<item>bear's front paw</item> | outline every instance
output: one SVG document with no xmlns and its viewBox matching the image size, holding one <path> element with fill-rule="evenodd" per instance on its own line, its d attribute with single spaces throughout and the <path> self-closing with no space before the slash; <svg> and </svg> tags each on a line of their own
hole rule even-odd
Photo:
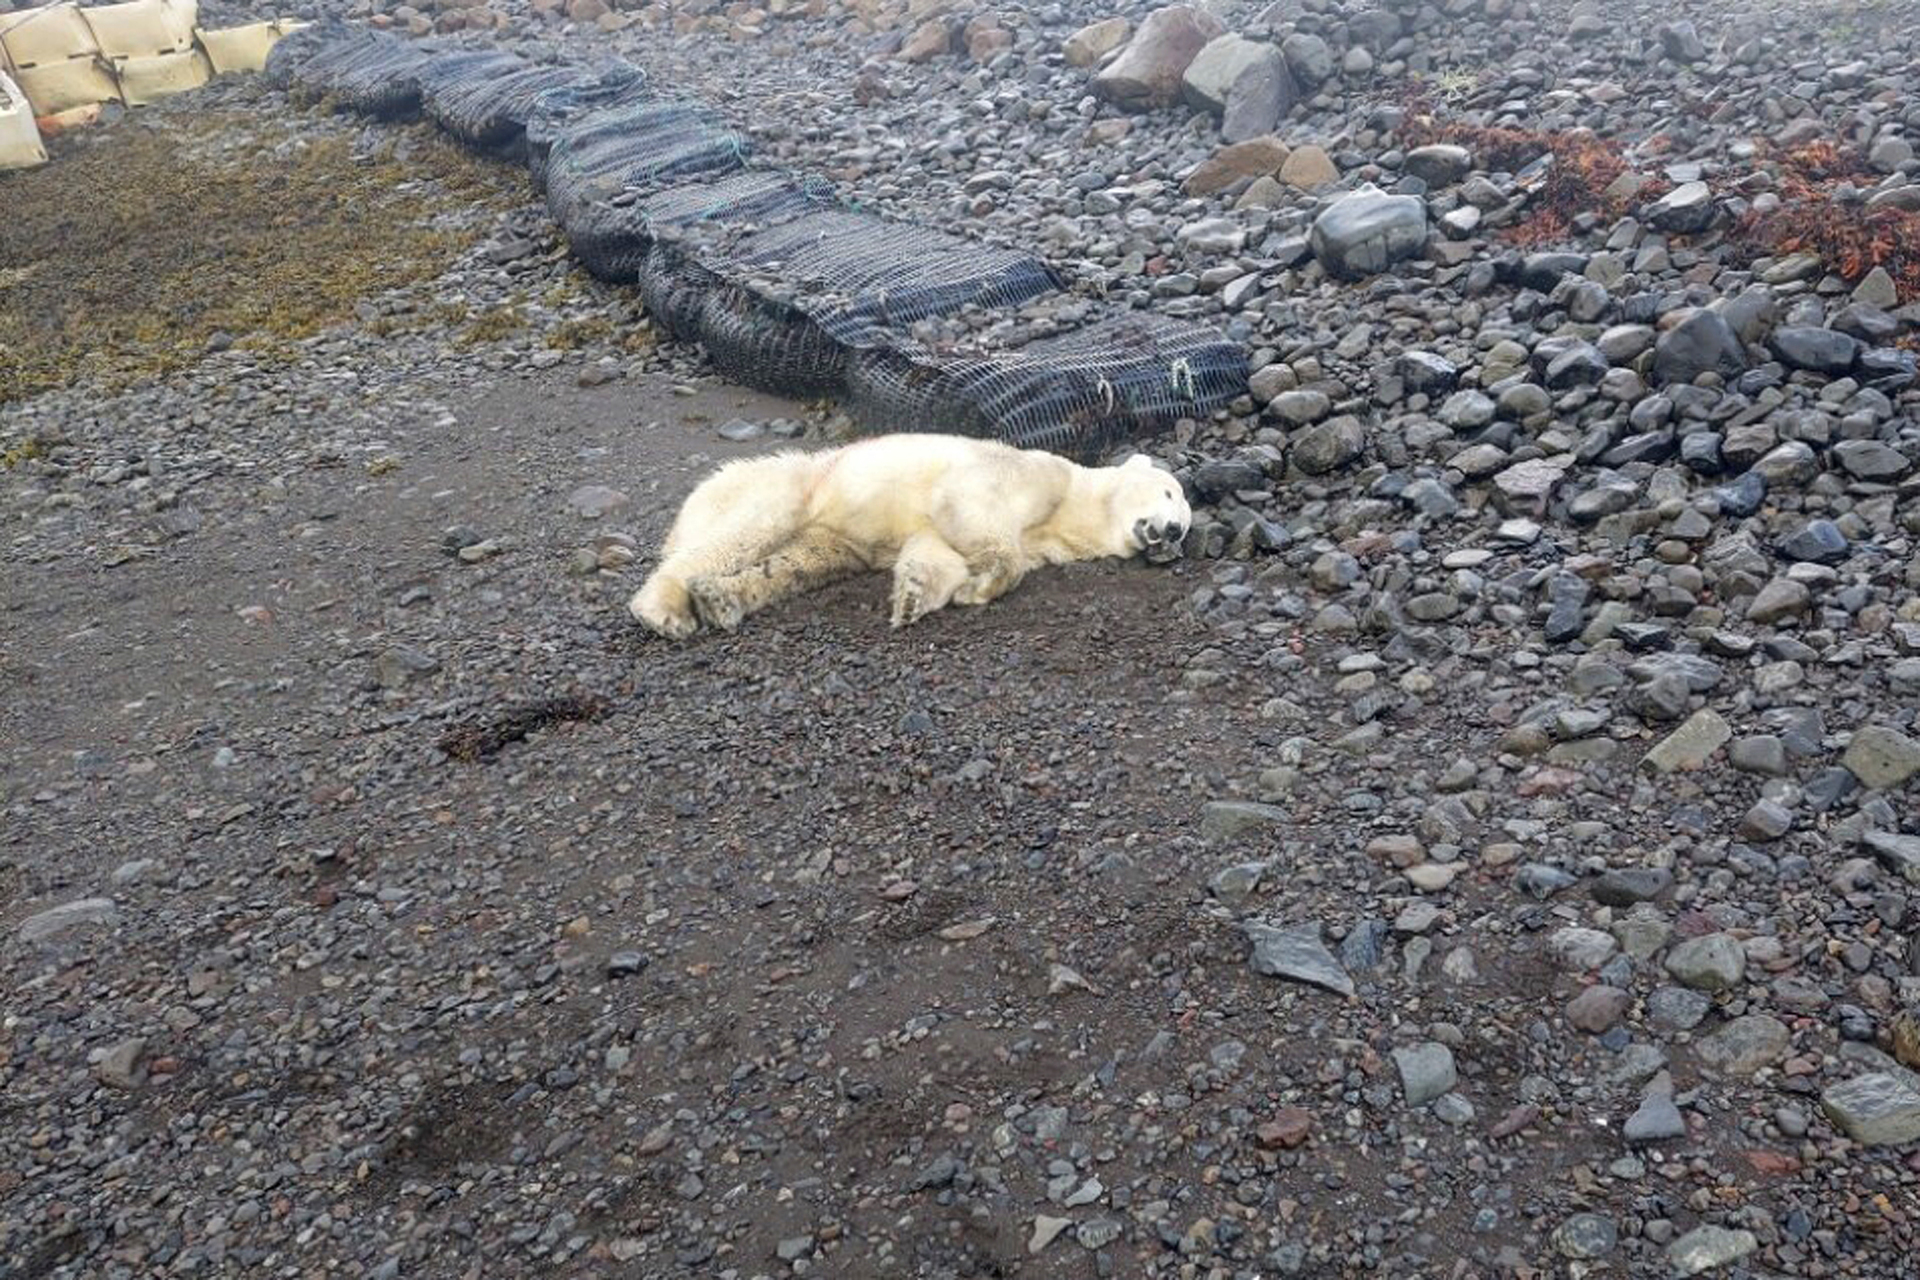
<svg viewBox="0 0 1920 1280">
<path fill-rule="evenodd" d="M 953 602 L 965 606 L 974 606 L 986 604 L 991 598 L 992 579 L 987 575 L 975 573 L 968 576 L 955 591 L 952 598 Z"/>
<path fill-rule="evenodd" d="M 688 591 L 694 611 L 703 622 L 717 630 L 734 631 L 744 618 L 744 610 L 736 597 L 710 580 L 699 580 L 689 584 Z"/>
<path fill-rule="evenodd" d="M 1013 577 L 1008 571 L 996 564 L 972 571 L 955 591 L 952 598 L 955 603 L 971 606 L 984 605 L 998 598 L 1011 588 Z"/>
</svg>

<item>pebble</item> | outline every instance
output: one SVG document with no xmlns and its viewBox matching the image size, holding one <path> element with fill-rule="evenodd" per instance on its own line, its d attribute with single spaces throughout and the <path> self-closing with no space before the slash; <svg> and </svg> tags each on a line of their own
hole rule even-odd
<svg viewBox="0 0 1920 1280">
<path fill-rule="evenodd" d="M 1320 927 L 1312 923 L 1277 926 L 1248 921 L 1242 927 L 1253 946 L 1251 965 L 1255 973 L 1310 984 L 1344 996 L 1354 995 L 1354 983 L 1322 943 Z"/>
<path fill-rule="evenodd" d="M 1451 1091 L 1459 1081 L 1452 1053 L 1443 1043 L 1427 1042 L 1416 1046 L 1394 1049 L 1393 1058 L 1400 1075 L 1407 1105 L 1413 1107 L 1421 1106 Z"/>
<path fill-rule="evenodd" d="M 1708 1224 L 1697 1227 L 1672 1243 L 1667 1250 L 1668 1258 L 1677 1275 L 1690 1277 L 1719 1269 L 1752 1253 L 1759 1245 L 1758 1239 L 1751 1231 L 1731 1230 Z"/>
<path fill-rule="evenodd" d="M 1266 828 L 1283 825 L 1289 821 L 1288 811 L 1278 806 L 1244 801 L 1214 801 L 1205 805 L 1202 812 L 1201 831 L 1206 839 L 1216 842 L 1233 841 Z"/>
<path fill-rule="evenodd" d="M 1565 1258 L 1577 1261 L 1592 1260 L 1605 1257 L 1613 1252 L 1618 1242 L 1618 1228 L 1611 1219 L 1601 1214 L 1583 1213 L 1572 1216 L 1555 1228 L 1553 1235 L 1554 1248 Z"/>
<path fill-rule="evenodd" d="M 1787 1054 L 1791 1041 L 1790 1032 L 1784 1023 L 1766 1014 L 1753 1014 L 1737 1018 L 1697 1041 L 1696 1054 L 1703 1065 L 1710 1070 L 1729 1076 L 1749 1076 L 1776 1063 Z"/>
<path fill-rule="evenodd" d="M 628 495 L 618 490 L 600 485 L 586 485 L 576 489 L 568 498 L 568 508 L 583 519 L 597 520 L 627 505 L 630 501 Z"/>
<path fill-rule="evenodd" d="M 1568 1004 L 1565 1012 L 1568 1022 L 1579 1030 L 1596 1035 L 1603 1034 L 1616 1025 L 1632 1006 L 1633 999 L 1629 992 L 1607 985 L 1595 985 L 1584 990 Z"/>
<path fill-rule="evenodd" d="M 1713 1006 L 1711 997 L 1701 992 L 1681 987 L 1662 986 L 1652 991 L 1647 998 L 1648 1018 L 1654 1026 L 1667 1031 L 1690 1031 L 1701 1023 Z"/>
<path fill-rule="evenodd" d="M 134 1089 L 146 1081 L 147 1071 L 144 1060 L 147 1052 L 147 1041 L 140 1037 L 133 1037 L 115 1044 L 102 1055 L 95 1067 L 96 1074 L 103 1083 L 111 1087 L 124 1090 Z"/>
<path fill-rule="evenodd" d="M 1732 730 L 1723 717 L 1710 708 L 1703 708 L 1695 713 L 1646 754 L 1645 760 L 1648 766 L 1658 773 L 1667 774 L 1682 770 L 1698 769 L 1732 738 Z"/>
<path fill-rule="evenodd" d="M 1603 931 L 1580 927 L 1568 927 L 1556 931 L 1548 941 L 1548 948 L 1557 964 L 1564 969 L 1575 973 L 1596 970 L 1611 957 L 1617 948 L 1617 942 L 1613 936 Z"/>
<path fill-rule="evenodd" d="M 1742 983 L 1746 969 L 1746 954 L 1737 941 L 1725 933 L 1714 933 L 1681 941 L 1670 950 L 1665 963 L 1666 970 L 1688 987 L 1711 992 L 1728 990 Z"/>
<path fill-rule="evenodd" d="M 1630 1145 L 1649 1145 L 1686 1136 L 1686 1125 L 1670 1093 L 1656 1091 L 1646 1095 L 1637 1109 L 1626 1121 L 1623 1131 L 1626 1142 Z"/>
<path fill-rule="evenodd" d="M 1856 731 L 1841 760 L 1842 764 L 1867 787 L 1877 790 L 1887 790 L 1901 785 L 1920 771 L 1920 743 L 1896 730 L 1881 725 L 1868 725 Z"/>
<path fill-rule="evenodd" d="M 1901 1077 L 1888 1072 L 1868 1072 L 1831 1085 L 1820 1096 L 1821 1109 L 1847 1136 L 1864 1145 L 1902 1145 L 1920 1141 L 1920 1090 L 1912 1076 Z"/>
<path fill-rule="evenodd" d="M 17 927 L 16 934 L 21 941 L 29 944 L 50 941 L 65 934 L 93 925 L 111 925 L 119 919 L 120 913 L 114 901 L 106 898 L 81 898 L 27 916 Z"/>
</svg>

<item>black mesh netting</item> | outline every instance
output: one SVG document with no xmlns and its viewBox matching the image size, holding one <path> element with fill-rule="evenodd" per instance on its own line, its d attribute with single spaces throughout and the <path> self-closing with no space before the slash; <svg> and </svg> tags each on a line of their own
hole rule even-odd
<svg viewBox="0 0 1920 1280">
<path fill-rule="evenodd" d="M 837 394 L 844 388 L 851 349 L 836 339 L 804 313 L 730 283 L 721 283 L 705 292 L 700 301 L 696 336 L 717 370 L 746 386 L 799 398 Z"/>
<path fill-rule="evenodd" d="M 573 84 L 547 89 L 534 97 L 524 122 L 526 161 L 535 184 L 545 189 L 547 160 L 552 146 L 562 131 L 600 112 L 645 101 L 649 97 L 645 72 L 627 62 L 616 60 L 589 69 L 582 79 Z"/>
<path fill-rule="evenodd" d="M 837 198 L 830 185 L 796 180 L 778 172 L 744 170 L 651 193 L 628 192 L 604 202 L 590 202 L 577 210 L 566 230 L 572 252 L 593 276 L 615 283 L 633 283 L 639 279 L 656 237 L 672 230 L 708 224 L 731 229 L 774 225 L 821 207 Z"/>
<path fill-rule="evenodd" d="M 419 72 L 436 56 L 433 47 L 379 32 L 363 32 L 324 46 L 292 68 L 292 87 L 311 96 L 331 99 L 341 108 L 383 120 L 409 115 L 418 109 L 420 97 Z"/>
<path fill-rule="evenodd" d="M 576 85 L 585 73 L 573 67 L 531 65 L 512 55 L 502 55 L 505 61 L 492 64 L 460 66 L 441 74 L 437 62 L 422 75 L 423 108 L 426 114 L 457 137 L 476 148 L 497 149 L 509 147 L 521 140 L 534 103 L 543 93 Z"/>
<path fill-rule="evenodd" d="M 339 19 L 330 18 L 304 26 L 278 39 L 271 48 L 262 69 L 263 81 L 272 88 L 285 90 L 293 86 L 296 71 L 313 57 L 342 41 L 355 38 L 355 32 Z"/>
<path fill-rule="evenodd" d="M 548 67 L 493 49 L 458 49 L 325 20 L 277 42 L 265 67 L 269 83 L 375 117 L 393 118 L 421 109 L 474 147 L 523 154 L 581 264 L 600 278 L 637 284 L 649 315 L 667 335 L 703 343 L 719 371 L 746 385 L 791 395 L 842 394 L 855 421 L 868 431 L 927 430 L 984 437 L 1094 460 L 1124 441 L 1215 411 L 1247 390 L 1244 349 L 1214 330 L 1134 312 L 1015 348 L 975 337 L 965 349 L 932 349 L 912 336 L 921 320 L 958 332 L 981 331 L 982 318 L 1064 287 L 1058 272 L 1036 257 L 848 209 L 827 182 L 749 168 L 745 141 L 704 103 L 656 99 L 640 69 L 619 61 Z"/>
<path fill-rule="evenodd" d="M 943 357 L 911 343 L 870 349 L 854 359 L 847 375 L 847 408 L 857 425 L 870 432 L 933 431 L 989 438 L 1093 461 L 1128 439 L 1165 431 L 1181 418 L 1207 415 L 1246 391 L 1248 371 L 1245 348 L 1210 329 L 1145 314 L 1129 314 L 1058 337 L 1039 340 L 1013 351 Z"/>
<path fill-rule="evenodd" d="M 638 282 L 644 309 L 654 325 L 671 337 L 684 341 L 698 341 L 700 312 L 706 294 L 721 284 L 720 278 L 665 242 L 655 241 L 649 249 Z"/>
<path fill-rule="evenodd" d="M 753 387 L 796 395 L 826 394 L 842 387 L 850 353 L 882 343 L 919 319 L 1015 305 L 1060 288 L 1060 278 L 1046 263 L 1024 253 L 985 246 L 918 226 L 831 207 L 718 244 L 690 241 L 687 249 L 725 283 L 708 294 L 701 305 L 698 335 L 718 370 Z"/>
<path fill-rule="evenodd" d="M 627 190 L 655 190 L 700 175 L 742 169 L 748 146 L 717 113 L 700 103 L 629 103 L 595 112 L 561 129 L 551 144 L 544 164 L 548 209 L 563 229 L 571 229 L 575 217 L 593 203 L 603 203 Z"/>
</svg>

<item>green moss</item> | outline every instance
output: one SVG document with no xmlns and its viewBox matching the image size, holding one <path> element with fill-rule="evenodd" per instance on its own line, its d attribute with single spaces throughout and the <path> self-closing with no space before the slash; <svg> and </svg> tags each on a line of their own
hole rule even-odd
<svg viewBox="0 0 1920 1280">
<path fill-rule="evenodd" d="M 413 128 L 408 158 L 356 159 L 341 135 L 302 140 L 311 126 L 239 112 L 129 118 L 60 147 L 50 165 L 9 176 L 5 182 L 6 233 L 0 236 L 0 404 L 90 377 L 113 389 L 172 372 L 196 362 L 216 333 L 269 355 L 353 317 L 356 304 L 369 296 L 433 279 L 449 267 L 474 234 L 447 228 L 476 205 L 524 200 L 525 186 L 512 169 L 475 158 L 424 125 Z M 409 321 L 389 316 L 375 331 L 399 332 Z"/>
<path fill-rule="evenodd" d="M 0 468 L 9 470 L 26 462 L 46 456 L 48 452 L 46 445 L 37 438 L 29 437 L 10 446 L 0 453 Z"/>
<path fill-rule="evenodd" d="M 489 308 L 475 316 L 459 334 L 457 341 L 462 346 L 471 347 L 506 339 L 525 327 L 526 321 L 520 307 L 512 303 Z"/>
<path fill-rule="evenodd" d="M 604 316 L 563 321 L 553 327 L 546 337 L 547 345 L 555 350 L 577 350 L 609 341 L 615 335 L 615 327 L 612 321 Z"/>
</svg>

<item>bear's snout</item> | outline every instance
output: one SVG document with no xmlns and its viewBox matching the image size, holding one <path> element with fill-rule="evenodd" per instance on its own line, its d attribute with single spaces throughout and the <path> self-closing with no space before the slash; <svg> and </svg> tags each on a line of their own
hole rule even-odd
<svg viewBox="0 0 1920 1280">
<path fill-rule="evenodd" d="M 1134 523 L 1134 537 L 1138 548 L 1145 550 L 1177 544 L 1185 534 L 1185 526 L 1178 520 L 1157 522 L 1149 518 L 1141 518 Z"/>
</svg>

